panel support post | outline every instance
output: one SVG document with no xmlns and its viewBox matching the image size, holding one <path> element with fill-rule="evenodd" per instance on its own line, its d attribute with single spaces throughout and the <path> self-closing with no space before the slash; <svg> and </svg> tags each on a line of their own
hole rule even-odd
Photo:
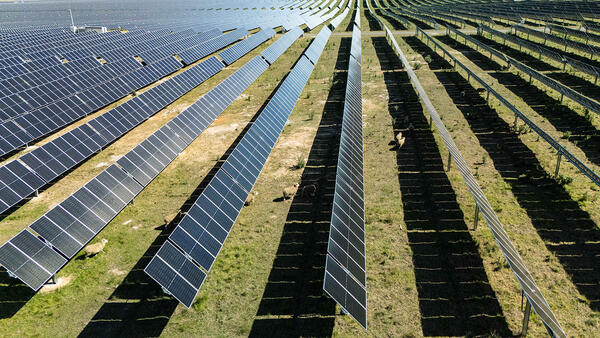
<svg viewBox="0 0 600 338">
<path fill-rule="evenodd" d="M 57 284 L 56 279 L 56 275 L 52 275 L 52 277 L 50 279 L 51 284 Z"/>
<path fill-rule="evenodd" d="M 432 115 L 429 115 L 429 129 L 432 130 Z"/>
<path fill-rule="evenodd" d="M 559 172 L 560 168 L 561 158 L 562 158 L 562 154 L 558 153 L 555 172 L 555 177 L 558 177 Z"/>
<path fill-rule="evenodd" d="M 515 113 L 515 120 L 514 118 L 513 128 L 516 132 L 517 129 L 518 117 Z"/>
<path fill-rule="evenodd" d="M 480 210 L 478 205 L 477 203 L 475 207 L 474 224 L 474 230 L 477 230 L 479 218 L 479 212 Z"/>
<path fill-rule="evenodd" d="M 452 154 L 449 151 L 448 158 L 447 171 L 450 171 L 451 167 Z"/>
<path fill-rule="evenodd" d="M 524 312 L 523 324 L 521 334 L 522 337 L 525 337 L 527 335 L 529 320 L 531 312 L 531 305 L 529 301 L 530 300 L 527 300 Z"/>
</svg>

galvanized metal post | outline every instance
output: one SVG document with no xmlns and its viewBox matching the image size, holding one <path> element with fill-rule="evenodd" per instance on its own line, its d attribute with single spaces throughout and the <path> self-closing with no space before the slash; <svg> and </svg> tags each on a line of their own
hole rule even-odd
<svg viewBox="0 0 600 338">
<path fill-rule="evenodd" d="M 556 166 L 555 173 L 555 177 L 558 177 L 562 155 L 561 153 L 558 153 Z"/>
<path fill-rule="evenodd" d="M 474 223 L 474 230 L 477 230 L 479 217 L 479 213 L 480 209 L 479 210 L 479 205 L 476 204 L 475 210 Z"/>
<path fill-rule="evenodd" d="M 448 158 L 447 171 L 450 171 L 451 167 L 452 154 L 449 151 Z"/>
<path fill-rule="evenodd" d="M 531 305 L 529 301 L 530 300 L 527 300 L 524 312 L 523 326 L 522 327 L 521 336 L 524 337 L 527 335 L 528 327 L 531 311 Z"/>
<path fill-rule="evenodd" d="M 516 132 L 517 129 L 518 117 L 515 113 L 515 118 L 514 120 L 513 127 Z"/>
</svg>

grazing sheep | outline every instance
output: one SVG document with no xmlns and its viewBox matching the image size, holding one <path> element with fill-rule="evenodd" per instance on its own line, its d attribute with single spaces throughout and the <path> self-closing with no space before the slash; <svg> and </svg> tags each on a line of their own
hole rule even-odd
<svg viewBox="0 0 600 338">
<path fill-rule="evenodd" d="M 395 138 L 395 143 L 396 145 L 400 145 L 400 141 L 404 139 L 403 134 L 402 136 L 402 132 L 398 132 L 398 133 Z"/>
<path fill-rule="evenodd" d="M 99 242 L 91 245 L 89 245 L 84 248 L 85 256 L 85 258 L 94 256 L 101 252 L 103 252 L 103 250 L 108 241 L 107 239 L 103 239 Z"/>
<path fill-rule="evenodd" d="M 460 93 L 461 97 L 465 98 L 464 97 L 466 96 L 466 91 L 464 90 L 463 89 Z"/>
<path fill-rule="evenodd" d="M 299 186 L 299 184 L 297 183 L 292 186 L 287 187 L 283 189 L 283 199 L 285 200 L 289 199 L 295 195 Z"/>
<path fill-rule="evenodd" d="M 164 224 L 165 226 L 169 224 L 179 215 L 180 211 L 175 212 L 177 213 L 173 213 L 168 215 L 164 217 Z"/>
<path fill-rule="evenodd" d="M 244 204 L 246 206 L 250 206 L 254 201 L 256 195 L 258 195 L 258 191 L 257 193 L 256 191 L 250 194 L 249 194 Z"/>
<path fill-rule="evenodd" d="M 404 144 L 406 139 L 404 137 L 398 140 L 397 141 L 397 145 L 398 149 L 402 148 Z"/>
<path fill-rule="evenodd" d="M 302 192 L 302 197 L 315 197 L 318 188 L 318 184 L 316 183 L 312 183 L 314 184 L 307 185 L 303 187 Z"/>
</svg>

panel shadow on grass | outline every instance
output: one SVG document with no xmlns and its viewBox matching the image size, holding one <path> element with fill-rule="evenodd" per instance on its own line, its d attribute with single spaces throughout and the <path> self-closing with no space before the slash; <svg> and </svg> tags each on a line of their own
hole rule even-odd
<svg viewBox="0 0 600 338">
<path fill-rule="evenodd" d="M 250 337 L 309 336 L 332 336 L 335 319 L 336 303 L 324 294 L 322 287 L 334 189 L 338 150 L 347 74 L 346 70 L 348 62 L 351 39 L 342 37 L 335 69 L 344 70 L 334 72 L 332 84 L 324 109 L 321 120 L 310 151 L 306 166 L 303 171 L 297 194 L 293 198 L 269 277 L 250 333 Z M 315 184 L 318 188 L 314 197 L 302 193 L 304 187 Z"/>
<path fill-rule="evenodd" d="M 5 319 L 13 317 L 36 293 L 18 279 L 9 277 L 8 272 L 2 268 L 0 268 L 0 319 Z"/>
<path fill-rule="evenodd" d="M 502 336 L 512 335 L 488 278 L 478 251 L 478 246 L 471 236 L 444 167 L 443 161 L 417 95 L 397 56 L 384 38 L 372 38 L 373 43 L 382 68 L 389 97 L 388 110 L 393 120 L 394 133 L 402 132 L 407 141 L 401 149 L 393 148 L 397 153 L 398 176 L 409 243 L 411 249 L 419 300 L 421 324 L 424 336 L 474 336 L 495 334 Z M 409 44 L 419 47 L 418 40 L 410 39 Z M 434 64 L 443 65 L 443 60 L 432 60 Z M 412 132 L 408 127 L 411 123 L 415 127 Z"/>
<path fill-rule="evenodd" d="M 500 65 L 480 53 L 461 43 L 455 42 L 455 44 L 464 55 L 479 66 L 486 63 L 490 66 L 482 69 L 495 71 L 488 73 L 502 85 L 521 98 L 529 107 L 549 121 L 558 131 L 563 133 L 568 140 L 573 143 L 583 151 L 591 162 L 595 164 L 600 164 L 600 131 L 594 126 L 589 118 L 578 113 L 549 95 L 543 90 L 532 84 L 518 75 L 508 71 L 500 71 Z M 555 72 L 547 75 L 556 79 L 562 79 L 570 84 L 574 81 L 580 85 L 586 81 L 565 73 Z M 589 82 L 587 87 L 595 87 Z M 485 39 L 485 44 L 492 40 Z M 519 60 L 525 61 L 523 57 Z M 596 91 L 600 92 L 597 86 Z M 516 57 L 519 55 L 510 55 Z"/>
<path fill-rule="evenodd" d="M 490 156 L 497 171 L 508 185 L 520 206 L 524 209 L 548 250 L 554 254 L 592 310 L 600 312 L 600 231 L 588 213 L 581 208 L 571 197 L 567 191 L 544 171 L 536 156 L 513 131 L 511 126 L 486 104 L 485 99 L 478 94 L 475 88 L 458 73 L 451 71 L 440 71 L 435 73 L 447 92 L 466 119 L 481 145 Z M 548 256 L 546 264 L 552 264 L 553 257 Z"/>
</svg>

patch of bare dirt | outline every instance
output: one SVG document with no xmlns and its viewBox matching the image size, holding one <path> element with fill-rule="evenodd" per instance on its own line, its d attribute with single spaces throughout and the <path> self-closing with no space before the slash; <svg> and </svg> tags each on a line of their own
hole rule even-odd
<svg viewBox="0 0 600 338">
<path fill-rule="evenodd" d="M 64 277 L 57 278 L 57 279 L 55 284 L 47 284 L 43 286 L 40 290 L 41 293 L 48 293 L 64 287 L 70 283 L 72 279 L 72 276 L 66 276 Z"/>
</svg>

